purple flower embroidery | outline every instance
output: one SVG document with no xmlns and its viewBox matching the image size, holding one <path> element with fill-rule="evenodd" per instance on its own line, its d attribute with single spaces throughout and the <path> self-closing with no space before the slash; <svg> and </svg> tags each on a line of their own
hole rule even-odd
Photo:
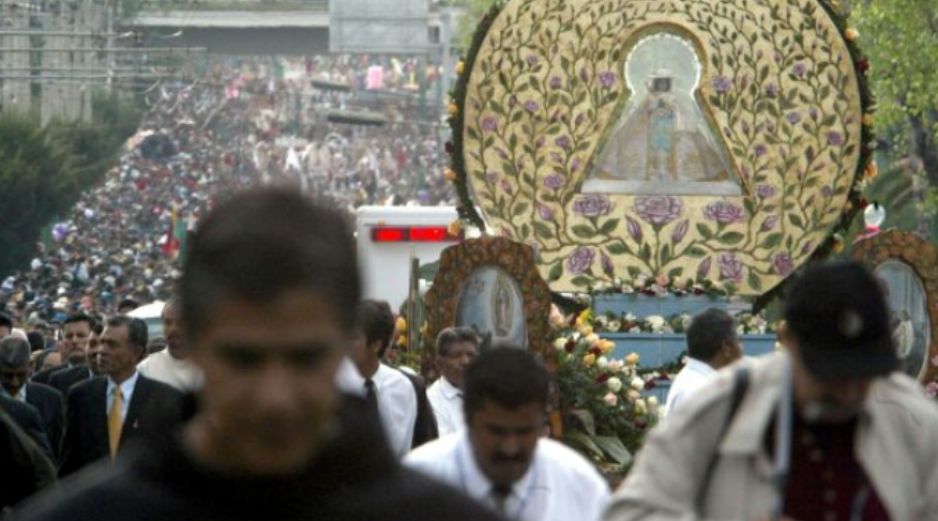
<svg viewBox="0 0 938 521">
<path fill-rule="evenodd" d="M 835 131 L 830 131 L 827 136 L 829 144 L 833 146 L 842 146 L 844 143 L 844 138 L 842 134 Z"/>
<path fill-rule="evenodd" d="M 524 107 L 527 111 L 532 112 L 538 111 L 539 105 L 537 102 L 533 101 L 528 101 L 524 103 Z"/>
<path fill-rule="evenodd" d="M 800 122 L 801 120 L 801 115 L 797 112 L 790 112 L 790 113 L 786 115 L 786 119 L 790 124 L 794 125 Z"/>
<path fill-rule="evenodd" d="M 562 79 L 558 76 L 554 76 L 550 79 L 549 84 L 552 89 L 557 89 L 561 88 L 563 84 Z"/>
<path fill-rule="evenodd" d="M 596 194 L 590 194 L 575 201 L 573 207 L 573 211 L 578 214 L 588 218 L 606 215 L 612 210 L 613 206 L 606 196 Z"/>
<path fill-rule="evenodd" d="M 742 262 L 733 254 L 724 254 L 719 257 L 720 271 L 720 275 L 723 280 L 730 280 L 737 283 L 741 282 L 743 276 L 744 266 Z"/>
<path fill-rule="evenodd" d="M 645 196 L 636 198 L 634 208 L 635 212 L 645 221 L 657 226 L 662 226 L 677 219 L 683 212 L 683 204 L 680 198 L 672 196 Z"/>
<path fill-rule="evenodd" d="M 511 194 L 512 192 L 512 187 L 511 183 L 507 180 L 502 180 L 500 185 L 502 190 L 503 191 L 507 194 Z"/>
<path fill-rule="evenodd" d="M 610 277 L 614 277 L 614 266 L 610 257 L 603 252 L 601 255 L 601 265 L 604 273 Z"/>
<path fill-rule="evenodd" d="M 801 62 L 794 64 L 792 71 L 794 75 L 800 78 L 804 76 L 807 71 L 807 67 Z"/>
<path fill-rule="evenodd" d="M 676 244 L 680 243 L 686 235 L 688 231 L 689 227 L 689 220 L 686 219 L 680 223 L 676 226 L 672 232 L 671 238 L 673 243 Z"/>
<path fill-rule="evenodd" d="M 545 177 L 543 183 L 546 188 L 555 190 L 560 188 L 564 186 L 565 181 L 564 177 L 558 174 L 552 174 Z"/>
<path fill-rule="evenodd" d="M 775 273 L 783 277 L 787 277 L 794 269 L 794 264 L 791 256 L 787 253 L 780 253 L 775 255 L 773 262 L 773 266 Z"/>
<path fill-rule="evenodd" d="M 552 221 L 554 218 L 554 214 L 553 210 L 549 207 L 540 203 L 538 206 L 538 213 L 541 219 L 547 221 Z"/>
<path fill-rule="evenodd" d="M 756 187 L 756 192 L 759 198 L 763 199 L 767 199 L 772 197 L 776 194 L 776 190 L 774 186 L 769 185 L 765 184 L 761 184 Z"/>
<path fill-rule="evenodd" d="M 578 171 L 580 166 L 581 166 L 581 160 L 578 158 L 574 158 L 571 164 L 571 170 L 572 172 L 576 172 Z"/>
<path fill-rule="evenodd" d="M 600 83 L 603 87 L 608 88 L 615 84 L 616 79 L 615 72 L 608 71 L 600 73 L 599 78 Z"/>
<path fill-rule="evenodd" d="M 527 55 L 527 63 L 532 66 L 536 65 L 539 61 L 539 59 L 537 55 Z"/>
<path fill-rule="evenodd" d="M 723 201 L 718 201 L 709 204 L 705 208 L 704 213 L 707 218 L 724 224 L 729 224 L 741 221 L 743 217 L 743 209 L 735 204 Z"/>
<path fill-rule="evenodd" d="M 765 155 L 767 153 L 767 149 L 766 145 L 762 144 L 757 144 L 754 148 L 754 152 L 757 158 Z"/>
<path fill-rule="evenodd" d="M 766 218 L 763 222 L 761 229 L 763 231 L 769 231 L 775 228 L 780 218 L 776 215 L 773 215 Z"/>
<path fill-rule="evenodd" d="M 546 141 L 544 136 L 539 136 L 535 143 L 535 144 L 537 148 L 541 148 L 544 146 L 545 142 Z"/>
<path fill-rule="evenodd" d="M 570 141 L 569 137 L 564 135 L 564 136 L 557 137 L 555 140 L 555 144 L 559 147 L 565 149 L 567 149 L 570 145 Z"/>
<path fill-rule="evenodd" d="M 595 253 L 590 247 L 580 247 L 573 251 L 573 252 L 567 260 L 567 271 L 570 273 L 575 275 L 584 273 L 590 269 L 595 258 Z"/>
<path fill-rule="evenodd" d="M 499 178 L 499 174 L 494 172 L 488 172 L 486 175 L 486 180 L 487 184 L 492 185 L 493 185 L 497 182 Z"/>
<path fill-rule="evenodd" d="M 697 278 L 700 280 L 708 279 L 711 268 L 712 262 L 712 257 L 708 257 L 702 261 L 698 267 L 697 274 Z"/>
<path fill-rule="evenodd" d="M 812 119 L 816 120 L 819 116 L 819 112 L 817 108 L 813 107 L 812 106 L 809 110 L 809 114 Z"/>
<path fill-rule="evenodd" d="M 833 189 L 830 185 L 825 185 L 825 186 L 821 188 L 821 194 L 826 198 L 830 198 L 833 194 Z"/>
<path fill-rule="evenodd" d="M 487 117 L 482 120 L 481 124 L 481 128 L 485 131 L 489 132 L 496 131 L 498 127 L 496 118 L 491 117 Z"/>
<path fill-rule="evenodd" d="M 712 85 L 714 90 L 718 93 L 722 94 L 728 92 L 732 87 L 732 81 L 728 78 L 724 76 L 716 76 L 712 81 Z"/>
<path fill-rule="evenodd" d="M 778 86 L 774 84 L 770 83 L 765 87 L 765 91 L 766 95 L 773 98 L 777 96 L 778 92 Z"/>
<path fill-rule="evenodd" d="M 627 230 L 629 234 L 636 243 L 642 243 L 643 236 L 640 224 L 637 221 L 630 217 L 626 217 L 627 223 Z"/>
</svg>

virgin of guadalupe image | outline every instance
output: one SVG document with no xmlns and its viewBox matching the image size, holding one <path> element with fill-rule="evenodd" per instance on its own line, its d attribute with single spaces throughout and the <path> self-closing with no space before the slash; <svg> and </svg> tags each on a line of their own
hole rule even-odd
<svg viewBox="0 0 938 521">
<path fill-rule="evenodd" d="M 492 342 L 508 341 L 515 345 L 522 346 L 526 345 L 526 326 L 523 307 L 524 297 L 520 288 L 513 278 L 501 269 L 493 266 L 484 266 L 472 272 L 458 299 L 455 319 L 456 325 L 474 328 L 482 338 L 487 338 L 486 345 Z"/>
<path fill-rule="evenodd" d="M 700 75 L 700 64 L 692 45 L 681 38 L 669 33 L 659 33 L 641 40 L 627 57 L 625 71 L 631 95 L 596 160 L 584 190 L 593 192 L 739 194 L 739 186 L 735 183 L 724 151 L 694 94 Z M 661 64 L 671 64 L 676 69 L 660 68 Z"/>
</svg>

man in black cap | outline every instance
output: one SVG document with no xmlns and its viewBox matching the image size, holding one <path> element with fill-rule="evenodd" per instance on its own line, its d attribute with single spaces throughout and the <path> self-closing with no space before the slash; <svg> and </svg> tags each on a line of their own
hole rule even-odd
<svg viewBox="0 0 938 521">
<path fill-rule="evenodd" d="M 886 521 L 938 519 L 938 445 L 931 434 L 938 431 L 938 408 L 925 397 L 919 385 L 900 371 L 890 332 L 887 306 L 875 278 L 859 264 L 846 260 L 811 266 L 793 285 L 785 303 L 786 327 L 780 336 L 787 352 L 728 368 L 691 398 L 652 433 L 606 516 L 608 521 L 705 519 L 813 521 L 817 520 Z"/>
<path fill-rule="evenodd" d="M 313 205 L 297 193 L 282 189 L 263 189 L 233 197 L 210 213 L 191 237 L 179 289 L 183 338 L 193 362 L 202 370 L 204 378 L 195 415 L 177 436 L 167 436 L 134 455 L 130 450 L 109 469 L 106 464 L 60 488 L 57 497 L 41 497 L 23 510 L 20 519 L 52 521 L 113 520 L 158 521 L 185 519 L 240 521 L 254 519 L 356 521 L 492 520 L 493 516 L 460 494 L 400 466 L 386 443 L 380 424 L 363 399 L 340 395 L 334 383 L 336 371 L 355 333 L 361 288 L 352 231 L 341 212 Z"/>
</svg>

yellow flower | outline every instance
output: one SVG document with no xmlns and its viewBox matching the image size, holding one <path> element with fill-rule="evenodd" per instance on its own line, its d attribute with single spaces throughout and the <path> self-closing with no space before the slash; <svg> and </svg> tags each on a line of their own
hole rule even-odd
<svg viewBox="0 0 938 521">
<path fill-rule="evenodd" d="M 462 231 L 463 227 L 461 220 L 457 218 L 450 223 L 447 228 L 448 234 L 455 237 L 460 235 Z"/>
<path fill-rule="evenodd" d="M 599 346 L 603 354 L 609 354 L 614 350 L 615 346 L 615 342 L 605 339 L 601 341 Z"/>
<path fill-rule="evenodd" d="M 854 28 L 848 28 L 845 32 L 845 39 L 850 42 L 854 42 L 859 38 L 860 34 L 858 30 Z"/>
<path fill-rule="evenodd" d="M 401 347 L 406 347 L 408 342 L 407 339 L 406 335 L 401 334 L 398 338 L 396 344 Z"/>
<path fill-rule="evenodd" d="M 455 69 L 455 73 L 460 76 L 464 74 L 465 68 L 465 64 L 463 61 L 460 61 L 456 64 Z"/>
<path fill-rule="evenodd" d="M 874 117 L 872 114 L 868 113 L 863 115 L 862 122 L 863 125 L 868 127 L 873 125 L 874 123 Z"/>
<path fill-rule="evenodd" d="M 628 365 L 633 366 L 637 365 L 639 362 L 640 358 L 638 354 L 633 352 L 628 355 L 625 360 Z"/>
<path fill-rule="evenodd" d="M 600 342 L 600 338 L 599 336 L 592 332 L 586 335 L 585 334 L 585 339 L 591 346 L 595 346 Z"/>
<path fill-rule="evenodd" d="M 588 321 L 592 318 L 592 312 L 590 308 L 587 308 L 578 315 L 577 320 L 577 324 L 579 325 Z"/>
<path fill-rule="evenodd" d="M 395 324 L 395 327 L 397 331 L 402 333 L 407 331 L 407 322 L 405 318 L 403 317 L 398 317 Z"/>
<path fill-rule="evenodd" d="M 581 325 L 578 329 L 582 336 L 587 337 L 588 337 L 593 334 L 593 329 L 591 326 L 587 325 Z"/>
<path fill-rule="evenodd" d="M 448 167 L 444 169 L 444 178 L 449 182 L 453 182 L 455 181 L 457 177 L 457 173 L 451 168 Z"/>
<path fill-rule="evenodd" d="M 596 356 L 592 354 L 588 354 L 584 356 L 582 361 L 584 366 L 589 367 L 591 367 L 596 361 Z"/>
<path fill-rule="evenodd" d="M 877 163 L 874 161 L 870 161 L 866 168 L 864 172 L 864 179 L 872 179 L 876 177 L 879 172 Z"/>
<path fill-rule="evenodd" d="M 452 117 L 456 117 L 459 113 L 459 108 L 457 104 L 455 103 L 450 103 L 448 107 L 448 112 L 451 118 Z"/>
</svg>

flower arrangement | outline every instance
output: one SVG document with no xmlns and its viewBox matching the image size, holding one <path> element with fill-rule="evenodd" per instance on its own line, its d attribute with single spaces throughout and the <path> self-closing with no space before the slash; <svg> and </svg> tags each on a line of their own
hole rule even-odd
<svg viewBox="0 0 938 521">
<path fill-rule="evenodd" d="M 578 327 L 582 327 L 592 333 L 624 333 L 679 334 L 684 333 L 690 324 L 692 316 L 686 312 L 665 317 L 658 315 L 651 315 L 640 318 L 632 313 L 615 314 L 609 313 L 596 315 L 592 309 L 588 308 L 577 316 L 574 325 Z M 775 327 L 760 313 L 741 312 L 734 316 L 737 322 L 737 333 L 741 335 L 748 334 L 767 334 L 775 331 Z"/>
<path fill-rule="evenodd" d="M 658 421 L 658 401 L 654 397 L 644 398 L 641 394 L 646 382 L 638 372 L 639 355 L 633 353 L 622 359 L 610 357 L 615 344 L 598 336 L 587 322 L 579 317 L 574 325 L 563 330 L 554 343 L 553 353 L 547 356 L 555 364 L 560 403 L 565 418 L 564 439 L 566 443 L 594 461 L 607 474 L 622 475 L 631 463 L 633 454 L 640 446 L 648 429 Z"/>
</svg>

